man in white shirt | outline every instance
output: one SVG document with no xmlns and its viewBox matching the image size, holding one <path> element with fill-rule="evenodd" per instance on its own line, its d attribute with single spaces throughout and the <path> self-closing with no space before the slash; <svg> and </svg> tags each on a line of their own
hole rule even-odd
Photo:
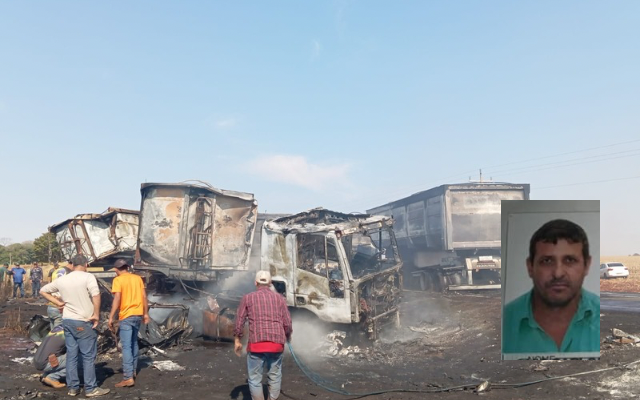
<svg viewBox="0 0 640 400">
<path fill-rule="evenodd" d="M 47 300 L 62 309 L 62 322 L 67 350 L 66 362 L 68 394 L 76 397 L 80 392 L 80 383 L 78 375 L 78 353 L 81 357 L 83 365 L 85 394 L 86 397 L 94 397 L 106 394 L 111 390 L 98 387 L 95 372 L 95 361 L 97 354 L 97 332 L 94 328 L 98 325 L 100 305 L 100 291 L 95 277 L 87 271 L 88 261 L 86 257 L 80 254 L 73 258 L 73 270 L 69 273 L 44 286 L 40 292 Z M 60 298 L 56 298 L 51 294 L 59 291 Z"/>
</svg>

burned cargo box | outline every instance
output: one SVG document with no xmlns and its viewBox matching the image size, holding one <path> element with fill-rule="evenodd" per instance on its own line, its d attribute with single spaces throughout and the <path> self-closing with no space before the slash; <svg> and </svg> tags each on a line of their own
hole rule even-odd
<svg viewBox="0 0 640 400">
<path fill-rule="evenodd" d="M 248 269 L 251 246 L 257 218 L 257 204 L 253 194 L 217 189 L 207 184 L 175 183 L 144 183 L 141 188 L 142 199 L 141 203 L 139 236 L 135 268 L 164 274 L 167 278 L 175 278 L 193 281 L 212 281 L 217 279 L 218 273 L 225 271 L 235 271 Z"/>
<path fill-rule="evenodd" d="M 111 266 L 117 257 L 133 260 L 135 252 L 138 233 L 139 211 L 111 207 L 102 214 L 81 214 L 50 227 L 49 231 L 54 234 L 65 259 L 69 259 L 78 254 L 86 255 L 91 266 Z"/>
<path fill-rule="evenodd" d="M 372 339 L 376 338 L 380 329 L 387 324 L 399 324 L 399 305 L 402 282 L 400 271 L 402 264 L 399 256 L 392 225 L 392 218 L 362 214 L 345 214 L 320 208 L 266 222 L 262 232 L 261 269 L 270 271 L 275 289 L 285 297 L 290 307 L 307 310 L 326 322 L 358 326 Z"/>
<path fill-rule="evenodd" d="M 490 182 L 470 182 L 468 183 L 443 185 L 367 210 L 371 213 L 389 216 L 394 219 L 400 253 L 405 263 L 405 277 L 418 284 L 423 290 L 464 289 L 490 289 L 501 288 L 501 239 L 500 235 L 501 225 L 500 217 L 502 200 L 529 200 L 529 184 L 521 184 Z"/>
</svg>

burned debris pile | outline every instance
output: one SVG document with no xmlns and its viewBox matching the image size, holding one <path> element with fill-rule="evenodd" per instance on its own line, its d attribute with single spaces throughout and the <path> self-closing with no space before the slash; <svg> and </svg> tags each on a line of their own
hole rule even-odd
<svg viewBox="0 0 640 400">
<path fill-rule="evenodd" d="M 166 316 L 162 321 L 158 322 L 152 318 L 148 324 L 142 326 L 139 332 L 139 337 L 143 345 L 162 348 L 182 344 L 190 337 L 193 332 L 193 328 L 188 321 L 189 308 L 183 305 L 167 305 L 152 303 L 149 309 L 165 311 Z"/>
<path fill-rule="evenodd" d="M 214 296 L 207 296 L 206 301 L 207 307 L 203 309 L 203 336 L 212 339 L 227 341 L 234 341 L 234 331 L 236 315 L 236 307 L 230 306 L 234 303 L 228 301 L 225 303 L 231 303 L 227 306 L 221 306 L 219 301 Z M 245 326 L 245 337 L 247 332 Z"/>
</svg>

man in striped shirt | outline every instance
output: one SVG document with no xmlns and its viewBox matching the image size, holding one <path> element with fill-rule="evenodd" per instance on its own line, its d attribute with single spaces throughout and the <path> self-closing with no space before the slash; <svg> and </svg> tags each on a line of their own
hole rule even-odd
<svg viewBox="0 0 640 400">
<path fill-rule="evenodd" d="M 241 341 L 245 322 L 249 321 L 249 338 L 247 348 L 248 381 L 251 394 L 253 400 L 264 400 L 262 385 L 263 371 L 267 369 L 270 400 L 278 399 L 280 392 L 282 373 L 282 359 L 285 341 L 289 341 L 292 333 L 292 324 L 290 314 L 284 297 L 271 289 L 271 274 L 267 271 L 258 271 L 255 278 L 256 291 L 243 296 L 238 309 L 234 332 L 235 340 L 235 351 L 237 355 L 241 356 L 243 345 Z"/>
</svg>

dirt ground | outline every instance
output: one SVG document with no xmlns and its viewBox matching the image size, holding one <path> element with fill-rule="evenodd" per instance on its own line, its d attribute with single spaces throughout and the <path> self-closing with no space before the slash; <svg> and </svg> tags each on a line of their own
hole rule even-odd
<svg viewBox="0 0 640 400">
<path fill-rule="evenodd" d="M 621 369 L 622 364 L 640 360 L 640 348 L 630 344 L 602 344 L 602 358 L 597 361 L 500 361 L 500 292 L 453 293 L 439 294 L 405 291 L 402 305 L 402 328 L 385 334 L 383 338 L 368 348 L 342 348 L 342 354 L 331 355 L 338 347 L 324 340 L 326 332 L 294 320 L 293 348 L 298 360 L 316 381 L 312 381 L 300 368 L 288 350 L 285 355 L 282 399 L 349 399 L 354 398 L 387 399 L 463 399 L 478 395 L 499 400 L 563 398 L 582 399 L 620 399 L 640 396 L 639 364 Z M 152 399 L 204 398 L 211 399 L 250 399 L 246 378 L 246 359 L 235 356 L 231 344 L 196 338 L 183 345 L 169 349 L 166 357 L 148 351 L 141 357 L 138 378 L 134 388 L 116 389 L 112 386 L 122 379 L 120 354 L 114 351 L 99 356 L 97 366 L 98 383 L 113 390 L 103 398 Z M 41 385 L 37 372 L 25 358 L 32 356 L 34 345 L 23 333 L 14 329 L 25 325 L 33 314 L 46 312 L 44 302 L 30 299 L 2 300 L 0 305 L 0 334 L 0 399 L 21 399 L 36 398 L 55 399 L 67 397 L 64 389 L 57 390 Z M 632 334 L 640 334 L 639 314 L 610 312 L 601 315 L 601 338 L 608 336 L 614 327 Z M 529 382 L 613 367 L 605 371 L 547 381 L 518 388 L 498 388 L 479 394 L 473 393 L 473 387 L 487 380 L 493 385 Z M 172 361 L 185 369 L 173 371 L 162 371 L 153 366 L 157 361 Z M 467 389 L 427 394 L 423 392 L 441 390 L 467 384 Z M 373 392 L 387 391 L 392 388 L 402 391 L 362 396 Z M 357 396 L 345 396 L 342 392 L 361 394 Z"/>
</svg>

